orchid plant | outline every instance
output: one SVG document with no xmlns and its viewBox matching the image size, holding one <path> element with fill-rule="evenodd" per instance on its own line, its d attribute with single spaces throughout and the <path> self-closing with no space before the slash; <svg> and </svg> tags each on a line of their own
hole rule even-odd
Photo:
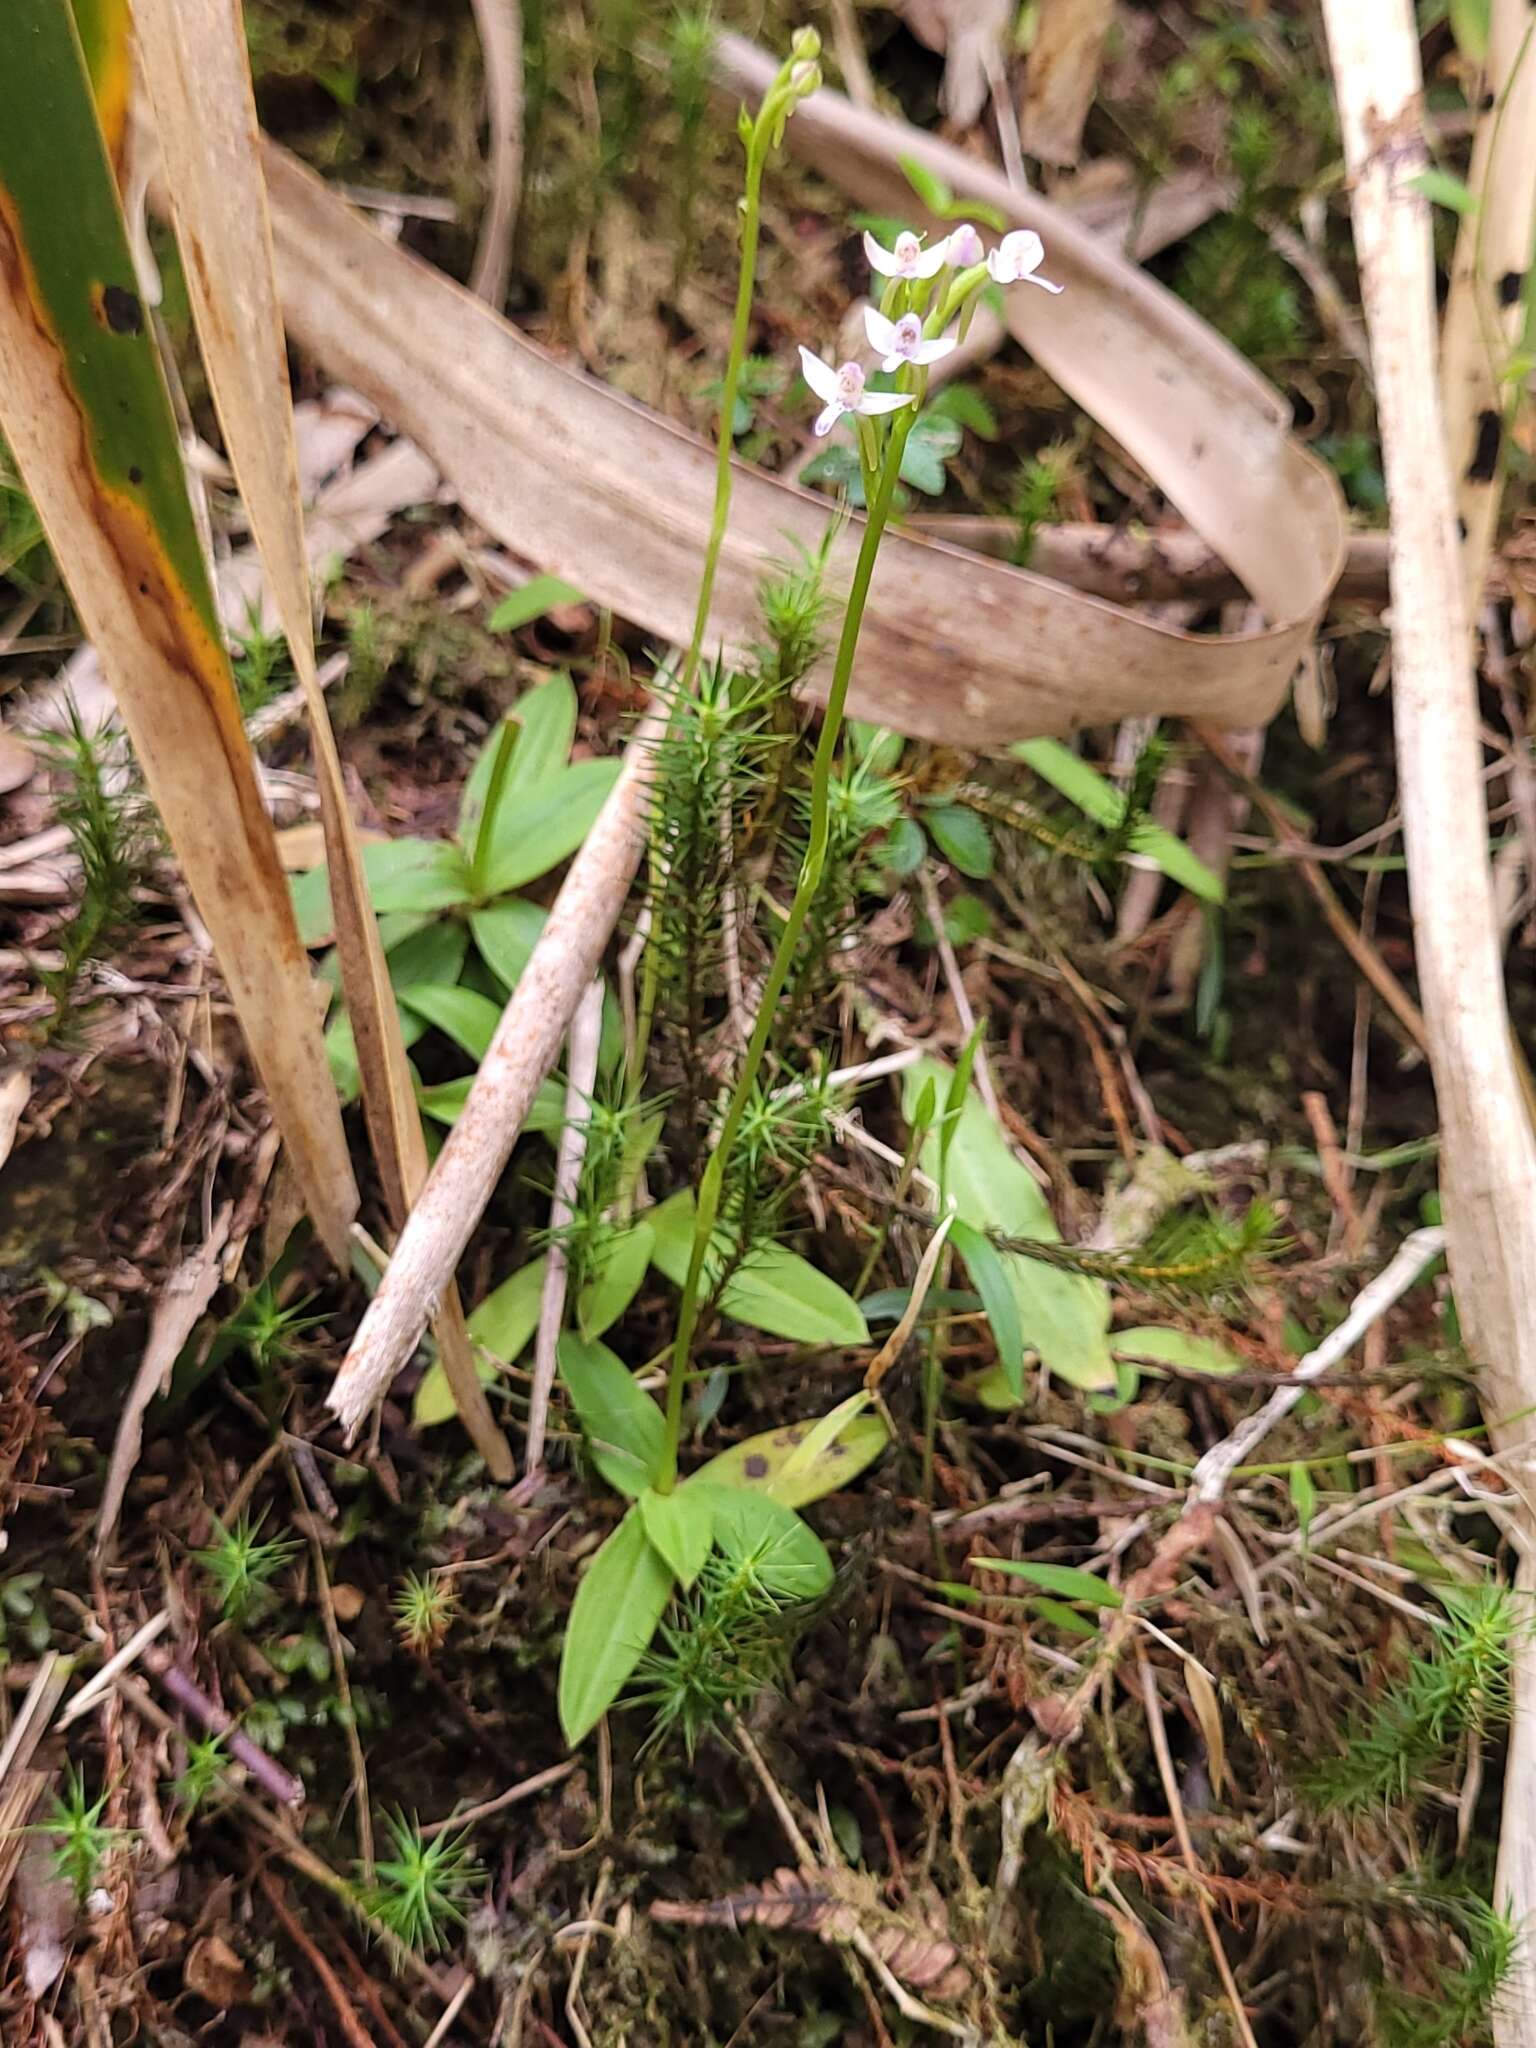
<svg viewBox="0 0 1536 2048">
<path fill-rule="evenodd" d="M 562 1371 L 600 1472 L 634 1504 L 593 1560 L 578 1590 L 567 1632 L 560 1682 L 560 1717 L 571 1742 L 587 1733 L 630 1680 L 676 1589 L 691 1587 L 716 1549 L 773 1600 L 808 1599 L 831 1582 L 831 1560 L 794 1510 L 852 1476 L 885 1442 L 884 1424 L 861 1412 L 870 1396 L 858 1393 L 822 1419 L 765 1441 L 724 1453 L 679 1484 L 678 1453 L 700 1322 L 722 1276 L 722 1201 L 739 1148 L 773 1096 L 765 1070 L 829 866 L 845 707 L 877 555 L 895 503 L 905 447 L 923 403 L 931 369 L 959 346 L 983 289 L 1031 282 L 1052 293 L 1062 288 L 1039 273 L 1045 250 L 1032 231 L 1007 233 L 989 253 L 976 226 L 963 221 L 939 241 L 903 230 L 889 249 L 869 234 L 863 244 L 876 284 L 863 324 L 875 361 L 834 363 L 804 347 L 799 353 L 806 384 L 822 405 L 813 432 L 824 438 L 844 416 L 854 422 L 866 513 L 839 633 L 829 689 L 803 801 L 805 840 L 793 897 L 782 919 L 749 1034 L 709 1147 L 691 1212 L 678 1212 L 680 1301 L 662 1407 L 639 1389 L 627 1368 L 601 1345 L 571 1346 L 562 1352 Z M 721 389 L 716 503 L 692 642 L 673 685 L 680 705 L 697 691 L 715 573 L 730 505 L 732 428 L 750 324 L 763 167 L 794 108 L 818 83 L 819 38 L 803 30 L 755 118 L 742 113 L 740 131 L 746 155 L 739 282 L 729 359 Z M 631 1089 L 638 1092 L 652 1001 L 646 995 L 629 1063 Z"/>
</svg>

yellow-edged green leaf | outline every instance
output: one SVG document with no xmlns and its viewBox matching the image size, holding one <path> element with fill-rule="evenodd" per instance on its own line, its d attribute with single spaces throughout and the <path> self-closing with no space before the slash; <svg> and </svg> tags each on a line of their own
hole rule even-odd
<svg viewBox="0 0 1536 2048">
<path fill-rule="evenodd" d="M 179 438 L 133 268 L 111 163 L 97 121 L 86 63 L 67 0 L 8 0 L 0 10 L 0 425 L 123 715 L 151 793 L 212 942 L 316 1226 L 342 1267 L 357 1196 L 321 1037 L 319 1008 L 256 778 L 182 468 Z"/>
<path fill-rule="evenodd" d="M 823 1444 L 814 1458 L 786 1474 L 786 1467 L 816 1425 L 814 1419 L 754 1435 L 714 1456 L 683 1484 L 717 1485 L 760 1492 L 788 1507 L 801 1508 L 852 1482 L 879 1457 L 890 1439 L 886 1425 L 878 1415 L 859 1414 L 846 1424 L 834 1440 Z"/>
</svg>

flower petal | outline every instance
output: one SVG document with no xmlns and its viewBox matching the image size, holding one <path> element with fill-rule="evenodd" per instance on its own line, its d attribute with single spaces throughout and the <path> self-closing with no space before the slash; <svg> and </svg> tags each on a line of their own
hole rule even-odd
<svg viewBox="0 0 1536 2048">
<path fill-rule="evenodd" d="M 898 331 L 896 323 L 887 318 L 873 305 L 865 307 L 864 321 L 870 345 L 878 354 L 889 356 L 896 346 Z"/>
<path fill-rule="evenodd" d="M 918 365 L 924 365 L 941 359 L 953 351 L 959 345 L 955 336 L 922 341 L 914 351 L 911 360 Z"/>
<path fill-rule="evenodd" d="M 863 238 L 865 252 L 872 269 L 883 276 L 890 277 L 898 275 L 900 267 L 895 257 L 883 248 L 870 231 L 866 231 Z"/>
<path fill-rule="evenodd" d="M 804 378 L 811 391 L 824 402 L 835 401 L 838 390 L 838 378 L 836 369 L 802 345 L 799 350 Z"/>
<path fill-rule="evenodd" d="M 915 265 L 915 275 L 922 280 L 935 276 L 947 264 L 949 247 L 947 237 L 930 248 L 923 251 L 918 258 Z"/>
<path fill-rule="evenodd" d="M 1045 289 L 1054 294 L 1060 294 L 1065 288 L 1061 284 L 1053 282 L 1040 275 L 1031 274 L 1023 277 L 1020 281 L 1027 282 Z"/>
<path fill-rule="evenodd" d="M 824 437 L 830 432 L 846 409 L 839 400 L 835 399 L 828 403 L 815 422 L 813 430 L 815 436 L 819 438 Z"/>
<path fill-rule="evenodd" d="M 914 397 L 910 394 L 875 392 L 866 392 L 855 409 L 866 417 L 893 412 L 915 403 Z"/>
</svg>

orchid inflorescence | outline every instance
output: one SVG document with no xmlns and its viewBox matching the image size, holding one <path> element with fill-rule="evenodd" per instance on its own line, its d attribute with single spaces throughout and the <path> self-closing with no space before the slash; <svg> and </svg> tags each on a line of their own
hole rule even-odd
<svg viewBox="0 0 1536 2048">
<path fill-rule="evenodd" d="M 868 341 L 885 373 L 922 372 L 957 348 L 974 307 L 975 296 L 988 279 L 1000 287 L 1027 281 L 1055 294 L 1063 287 L 1038 274 L 1045 247 L 1033 230 L 1011 231 L 988 253 L 975 226 L 963 223 L 930 248 L 912 231 L 901 231 L 890 250 L 866 231 L 863 245 L 872 270 L 885 281 L 881 306 L 868 305 L 864 317 Z M 836 367 L 802 345 L 800 354 L 805 381 L 824 406 L 813 427 L 817 437 L 825 436 L 845 413 L 864 421 L 915 405 L 921 387 L 890 391 L 868 390 L 868 372 L 853 359 Z"/>
</svg>

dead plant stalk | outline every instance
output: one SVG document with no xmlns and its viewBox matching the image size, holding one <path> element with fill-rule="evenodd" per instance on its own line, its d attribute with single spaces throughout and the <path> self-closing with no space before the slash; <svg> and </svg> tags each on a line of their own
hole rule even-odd
<svg viewBox="0 0 1536 2048">
<path fill-rule="evenodd" d="M 351 1436 L 415 1348 L 500 1177 L 540 1084 L 548 1073 L 623 908 L 643 844 L 652 749 L 665 727 L 665 712 L 653 711 L 639 724 L 631 740 L 622 773 L 569 870 L 546 925 L 505 1011 L 458 1119 L 411 1213 L 326 1402 Z"/>
<path fill-rule="evenodd" d="M 1417 961 L 1442 1130 L 1442 1179 L 1449 1254 L 1463 1328 L 1482 1371 L 1483 1403 L 1496 1445 L 1507 1457 L 1530 1444 L 1536 1400 L 1536 1144 L 1512 1053 L 1495 904 L 1487 860 L 1476 698 L 1453 492 L 1446 457 L 1438 375 L 1434 267 L 1428 204 L 1414 184 L 1426 167 L 1418 33 L 1410 0 L 1324 0 L 1348 168 L 1363 300 L 1376 368 L 1378 409 L 1392 522 L 1391 583 L 1395 728 Z M 1527 1643 L 1519 1655 L 1496 1892 L 1523 1929 L 1536 1902 L 1536 1654 Z M 1536 1963 L 1527 1933 L 1493 2019 L 1500 2048 L 1536 2039 Z M 1519 1581 L 1536 1589 L 1531 1516 L 1527 1508 Z"/>
</svg>

